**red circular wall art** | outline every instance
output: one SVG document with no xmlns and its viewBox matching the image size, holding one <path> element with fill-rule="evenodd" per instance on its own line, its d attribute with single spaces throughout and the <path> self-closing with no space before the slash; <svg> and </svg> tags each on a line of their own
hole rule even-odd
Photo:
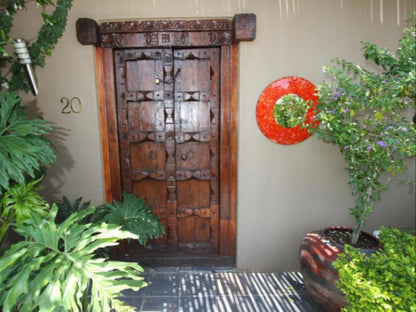
<svg viewBox="0 0 416 312">
<path fill-rule="evenodd" d="M 316 94 L 316 89 L 314 85 L 304 78 L 291 76 L 282 78 L 271 83 L 263 92 L 258 100 L 256 114 L 257 122 L 260 129 L 266 137 L 275 142 L 281 144 L 293 144 L 301 142 L 308 138 L 310 134 L 306 128 L 302 128 L 301 124 L 291 128 L 284 127 L 277 122 L 273 112 L 277 101 L 284 96 L 290 94 L 297 95 L 305 101 L 310 101 L 311 105 L 308 107 L 305 118 L 305 123 L 311 126 L 316 126 L 319 124 L 315 119 L 314 108 L 318 102 L 318 97 Z"/>
</svg>

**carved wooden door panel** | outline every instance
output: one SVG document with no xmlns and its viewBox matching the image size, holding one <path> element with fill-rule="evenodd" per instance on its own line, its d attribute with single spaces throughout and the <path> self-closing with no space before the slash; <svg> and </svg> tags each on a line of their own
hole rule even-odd
<svg viewBox="0 0 416 312">
<path fill-rule="evenodd" d="M 167 248 L 171 251 L 200 252 L 210 254 L 218 254 L 218 231 L 219 209 L 218 204 L 219 150 L 219 48 L 201 48 L 197 49 L 133 49 L 119 50 L 115 52 L 115 71 L 117 90 L 117 106 L 122 184 L 123 191 L 135 193 L 138 197 L 143 197 L 161 219 L 166 228 L 166 234 L 163 238 L 150 242 L 154 247 Z"/>
</svg>

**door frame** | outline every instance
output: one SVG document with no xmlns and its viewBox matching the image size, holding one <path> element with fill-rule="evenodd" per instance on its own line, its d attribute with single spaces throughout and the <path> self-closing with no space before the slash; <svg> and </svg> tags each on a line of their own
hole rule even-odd
<svg viewBox="0 0 416 312">
<path fill-rule="evenodd" d="M 82 45 L 95 45 L 95 63 L 103 160 L 103 167 L 105 187 L 105 201 L 110 202 L 121 199 L 122 187 L 117 120 L 115 75 L 114 74 L 114 49 L 135 48 L 151 48 L 182 47 L 193 48 L 214 46 L 219 47 L 221 52 L 220 63 L 221 72 L 220 83 L 220 127 L 219 166 L 220 170 L 219 205 L 219 255 L 235 257 L 236 251 L 236 210 L 237 188 L 237 160 L 238 70 L 238 42 L 243 41 L 251 41 L 255 39 L 256 19 L 255 14 L 237 14 L 234 18 L 163 20 L 116 22 L 104 22 L 99 25 L 93 20 L 86 18 L 79 18 L 76 24 L 77 38 Z"/>
</svg>

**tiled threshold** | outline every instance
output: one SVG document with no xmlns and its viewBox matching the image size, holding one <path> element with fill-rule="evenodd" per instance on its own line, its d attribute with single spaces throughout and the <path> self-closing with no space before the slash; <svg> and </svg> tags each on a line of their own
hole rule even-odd
<svg viewBox="0 0 416 312">
<path fill-rule="evenodd" d="M 257 311 L 262 312 L 272 312 L 276 311 L 291 312 L 299 311 L 310 312 L 322 311 L 310 298 L 307 293 L 300 273 L 254 273 L 236 272 L 233 268 L 225 267 L 203 267 L 195 268 L 161 267 L 159 268 L 146 268 L 143 276 L 150 285 L 136 292 L 126 292 L 123 300 L 135 307 L 136 311 L 185 312 L 226 312 L 230 311 L 243 312 Z"/>
</svg>

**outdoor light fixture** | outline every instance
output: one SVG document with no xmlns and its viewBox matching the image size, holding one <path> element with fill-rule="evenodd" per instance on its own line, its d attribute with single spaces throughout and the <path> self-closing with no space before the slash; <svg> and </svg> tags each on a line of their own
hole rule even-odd
<svg viewBox="0 0 416 312">
<path fill-rule="evenodd" d="M 26 43 L 23 39 L 15 39 L 14 42 L 14 47 L 18 56 L 19 60 L 19 63 L 25 66 L 26 73 L 29 79 L 32 93 L 36 96 L 39 93 L 36 78 L 31 64 L 32 62 L 27 48 Z"/>
</svg>

